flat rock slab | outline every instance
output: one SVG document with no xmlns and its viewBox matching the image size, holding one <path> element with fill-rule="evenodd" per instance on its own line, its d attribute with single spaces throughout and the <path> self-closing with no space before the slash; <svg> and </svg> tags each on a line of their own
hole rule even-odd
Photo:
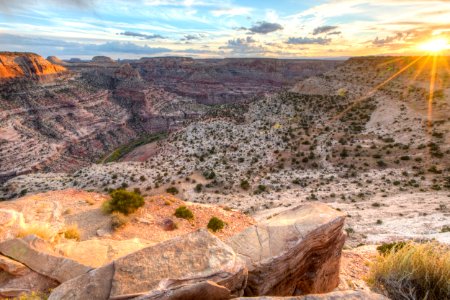
<svg viewBox="0 0 450 300">
<path fill-rule="evenodd" d="M 0 244 L 0 253 L 8 257 L 25 265 L 29 268 L 40 274 L 44 275 L 61 283 L 85 273 L 92 269 L 73 260 L 51 253 L 50 247 L 45 247 L 46 243 L 42 240 L 36 237 L 27 237 L 27 240 L 23 239 L 14 239 L 5 241 Z"/>
<path fill-rule="evenodd" d="M 30 269 L 21 263 L 18 262 L 2 255 L 0 255 L 0 270 L 2 270 L 9 274 L 16 276 L 23 276 L 29 273 Z"/>
<path fill-rule="evenodd" d="M 74 260 L 82 264 L 92 267 L 97 268 L 107 264 L 118 258 L 137 251 L 150 245 L 150 243 L 137 239 L 120 241 L 118 240 L 106 240 L 88 240 L 79 242 L 73 241 L 69 241 L 55 246 L 55 251 L 63 256 Z"/>
<path fill-rule="evenodd" d="M 309 295 L 294 297 L 272 297 L 268 296 L 256 297 L 246 297 L 236 298 L 236 300 L 389 300 L 389 298 L 379 294 L 373 293 L 369 291 L 340 291 L 324 294 L 317 294 Z"/>
<path fill-rule="evenodd" d="M 200 284 L 209 281 L 222 287 L 219 294 L 226 292 L 233 297 L 242 296 L 247 277 L 247 270 L 244 263 L 235 253 L 232 248 L 206 230 L 201 230 L 166 241 L 140 250 L 114 261 L 110 264 L 92 271 L 62 284 L 51 293 L 50 300 L 63 299 L 127 299 L 146 295 L 147 297 L 158 294 L 162 297 L 173 293 L 179 295 L 197 293 L 202 290 L 209 291 L 218 287 Z"/>
<path fill-rule="evenodd" d="M 0 298 L 3 299 L 3 297 L 11 298 L 15 298 L 25 293 L 38 292 L 49 293 L 50 290 L 58 286 L 59 284 L 58 282 L 50 278 L 30 270 L 26 275 L 22 276 L 11 276 L 6 280 L 2 282 L 0 281 Z"/>
<path fill-rule="evenodd" d="M 345 215 L 324 204 L 314 203 L 296 207 L 262 221 L 256 225 L 252 226 L 230 238 L 227 242 L 233 249 L 245 259 L 249 273 L 248 283 L 245 292 L 246 296 L 272 295 L 285 296 L 330 292 L 339 284 L 339 265 L 342 247 L 345 240 L 345 235 L 342 230 L 344 223 Z"/>
<path fill-rule="evenodd" d="M 220 300 L 227 300 L 231 298 L 230 290 L 213 282 L 209 281 L 206 281 L 195 284 L 183 286 L 178 287 L 172 290 L 158 291 L 153 292 L 150 294 L 141 296 L 133 299 L 134 300 L 176 300 L 197 299 Z"/>
</svg>

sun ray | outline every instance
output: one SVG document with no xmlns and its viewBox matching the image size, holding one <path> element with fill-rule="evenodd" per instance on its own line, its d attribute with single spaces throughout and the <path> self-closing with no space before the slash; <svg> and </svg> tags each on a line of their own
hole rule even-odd
<svg viewBox="0 0 450 300">
<path fill-rule="evenodd" d="M 357 105 L 362 102 L 366 100 L 372 96 L 380 89 L 390 82 L 396 78 L 415 64 L 421 59 L 424 57 L 420 56 L 412 61 L 412 62 L 403 67 L 398 71 L 387 79 L 381 83 L 376 86 L 365 95 L 357 99 L 350 105 L 345 109 L 330 120 L 330 122 L 333 122 L 339 119 Z"/>
<path fill-rule="evenodd" d="M 408 80 L 408 84 L 407 84 L 403 93 L 403 97 L 406 98 L 409 94 L 409 89 L 414 82 L 416 82 L 417 79 L 422 73 L 429 61 L 431 57 L 429 56 L 427 56 L 414 73 L 411 79 Z"/>
<path fill-rule="evenodd" d="M 444 66 L 447 72 L 450 73 L 450 66 L 448 62 L 448 58 L 450 57 L 446 56 L 440 56 L 440 61 L 441 59 L 442 63 Z"/>
<path fill-rule="evenodd" d="M 435 88 L 437 73 L 437 56 L 435 55 L 434 54 L 433 59 L 432 66 L 430 76 L 430 81 L 428 103 L 427 124 L 430 132 L 432 125 L 433 104 Z"/>
<path fill-rule="evenodd" d="M 394 58 L 384 62 L 378 64 L 377 67 L 381 67 L 392 63 L 398 62 L 405 59 L 403 58 L 405 57 L 397 57 L 399 58 Z"/>
</svg>

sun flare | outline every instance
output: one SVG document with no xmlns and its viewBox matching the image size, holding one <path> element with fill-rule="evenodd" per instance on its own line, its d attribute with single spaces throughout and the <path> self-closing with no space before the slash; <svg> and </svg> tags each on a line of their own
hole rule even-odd
<svg viewBox="0 0 450 300">
<path fill-rule="evenodd" d="M 433 39 L 424 43 L 419 46 L 419 49 L 424 50 L 422 51 L 434 52 L 434 53 L 443 51 L 450 48 L 450 46 L 447 39 L 443 38 L 439 38 L 437 39 Z"/>
</svg>

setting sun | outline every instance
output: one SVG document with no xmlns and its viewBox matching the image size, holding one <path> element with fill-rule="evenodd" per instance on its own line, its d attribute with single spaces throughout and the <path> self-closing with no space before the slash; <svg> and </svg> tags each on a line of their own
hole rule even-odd
<svg viewBox="0 0 450 300">
<path fill-rule="evenodd" d="M 419 46 L 420 49 L 425 51 L 432 52 L 439 52 L 449 48 L 450 47 L 447 40 L 443 38 L 438 38 L 440 39 L 434 39 L 424 43 Z"/>
</svg>

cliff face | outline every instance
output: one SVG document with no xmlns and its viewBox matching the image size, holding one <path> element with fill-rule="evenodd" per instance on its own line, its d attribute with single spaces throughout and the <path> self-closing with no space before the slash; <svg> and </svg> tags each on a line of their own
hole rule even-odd
<svg viewBox="0 0 450 300">
<path fill-rule="evenodd" d="M 67 70 L 61 66 L 53 64 L 36 54 L 30 53 L 4 52 L 0 52 L 0 80 L 6 80 L 25 77 L 39 79 L 47 76 L 48 75 L 54 75 L 66 72 Z"/>
</svg>

